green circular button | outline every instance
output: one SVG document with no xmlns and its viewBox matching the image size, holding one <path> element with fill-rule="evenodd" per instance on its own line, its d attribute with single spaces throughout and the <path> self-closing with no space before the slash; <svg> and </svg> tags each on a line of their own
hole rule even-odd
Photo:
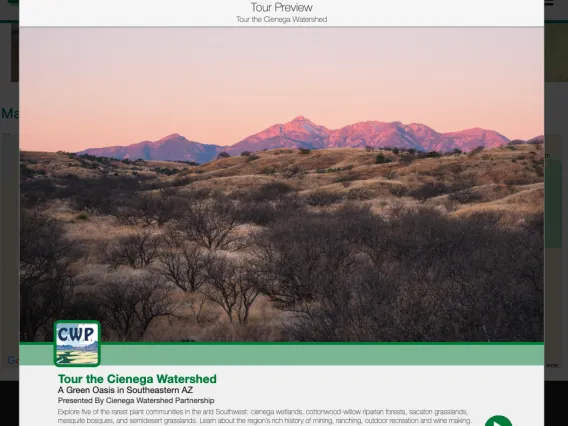
<svg viewBox="0 0 568 426">
<path fill-rule="evenodd" d="M 501 415 L 497 415 L 490 418 L 486 421 L 485 426 L 512 426 L 512 422 L 506 417 Z"/>
</svg>

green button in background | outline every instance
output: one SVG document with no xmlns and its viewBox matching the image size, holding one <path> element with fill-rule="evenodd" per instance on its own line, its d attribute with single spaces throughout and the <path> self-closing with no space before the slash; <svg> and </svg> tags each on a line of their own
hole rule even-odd
<svg viewBox="0 0 568 426">
<path fill-rule="evenodd" d="M 512 422 L 506 417 L 500 415 L 496 415 L 488 419 L 486 423 L 485 422 L 485 426 L 512 426 Z"/>
</svg>

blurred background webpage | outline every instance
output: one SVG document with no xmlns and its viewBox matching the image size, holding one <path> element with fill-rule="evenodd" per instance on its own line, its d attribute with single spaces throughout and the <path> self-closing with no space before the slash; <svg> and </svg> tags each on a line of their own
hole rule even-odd
<svg viewBox="0 0 568 426">
<path fill-rule="evenodd" d="M 564 262 L 563 243 L 566 239 L 566 227 L 562 227 L 562 211 L 566 211 L 562 182 L 568 174 L 564 168 L 566 151 L 563 146 L 567 136 L 567 126 L 561 111 L 566 110 L 568 95 L 568 65 L 566 52 L 568 36 L 568 4 L 556 0 L 545 2 L 545 78 L 546 142 L 547 162 L 545 166 L 546 174 L 545 216 L 546 222 L 545 249 L 546 301 L 546 379 L 555 381 L 568 379 L 567 359 L 568 355 L 567 340 L 568 316 L 563 315 L 563 308 L 568 302 L 568 293 L 564 289 L 567 281 L 562 266 Z"/>
<path fill-rule="evenodd" d="M 0 3 L 0 52 L 2 56 L 0 63 L 0 208 L 0 287 L 1 291 L 0 296 L 0 352 L 2 359 L 0 366 L 0 380 L 18 380 L 18 303 L 19 297 L 18 272 L 19 237 L 18 233 L 19 199 L 18 165 L 19 159 L 18 145 L 19 117 L 18 86 L 19 78 L 19 41 L 18 8 L 17 2 L 4 1 Z"/>
</svg>

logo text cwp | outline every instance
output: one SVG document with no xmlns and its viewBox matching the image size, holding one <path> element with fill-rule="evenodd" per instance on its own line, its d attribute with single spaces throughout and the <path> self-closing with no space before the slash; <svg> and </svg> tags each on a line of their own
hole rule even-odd
<svg viewBox="0 0 568 426">
<path fill-rule="evenodd" d="M 100 324 L 96 321 L 57 321 L 54 325 L 54 335 L 55 339 L 54 352 L 54 362 L 57 367 L 92 367 L 100 365 L 100 347 L 99 345 L 101 330 Z"/>
</svg>

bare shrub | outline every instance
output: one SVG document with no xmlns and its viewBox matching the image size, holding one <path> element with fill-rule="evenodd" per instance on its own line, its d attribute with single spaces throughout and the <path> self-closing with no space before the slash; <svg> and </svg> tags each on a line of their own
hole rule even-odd
<svg viewBox="0 0 568 426">
<path fill-rule="evenodd" d="M 130 226 L 137 225 L 141 222 L 140 211 L 137 207 L 136 203 L 134 198 L 126 200 L 117 200 L 115 204 L 111 207 L 105 209 L 105 213 L 110 216 L 115 218 L 117 222 L 123 225 L 128 225 Z"/>
<path fill-rule="evenodd" d="M 378 336 L 387 341 L 435 341 L 439 340 L 486 341 L 499 341 L 508 339 L 519 340 L 542 335 L 542 297 L 540 293 L 542 277 L 537 271 L 535 280 L 523 278 L 525 258 L 514 253 L 519 230 L 507 230 L 500 225 L 498 216 L 487 214 L 475 215 L 467 219 L 450 219 L 433 210 L 421 209 L 403 213 L 399 219 L 387 226 L 379 222 L 369 227 L 366 235 L 374 234 L 385 240 L 380 244 L 371 238 L 367 248 L 382 248 L 383 262 L 373 262 L 371 269 L 362 269 L 362 274 L 350 282 L 353 288 L 349 306 L 353 306 L 341 321 L 334 319 L 341 327 L 330 329 L 322 335 L 327 338 L 348 339 L 355 335 L 359 339 L 372 339 Z M 320 332 L 323 324 L 329 324 L 337 312 L 325 307 L 333 303 L 318 304 L 317 316 L 310 312 L 310 317 L 318 319 Z M 335 291 L 329 297 L 346 299 L 341 291 Z M 304 334 L 313 328 L 310 320 L 304 324 Z M 529 305 L 537 310 L 529 312 L 523 309 Z"/>
<path fill-rule="evenodd" d="M 232 324 L 228 324 L 224 322 L 219 322 L 213 324 L 205 329 L 201 338 L 202 341 L 211 342 L 232 342 L 236 341 L 235 335 L 234 328 Z"/>
<path fill-rule="evenodd" d="M 152 264 L 157 258 L 163 241 L 161 237 L 155 235 L 149 230 L 140 230 L 132 234 L 121 237 L 115 242 L 111 243 L 107 249 L 103 259 L 109 264 L 111 269 L 116 269 L 121 265 L 133 268 L 144 268 Z"/>
<path fill-rule="evenodd" d="M 543 280 L 544 274 L 544 253 L 543 249 L 544 235 L 544 213 L 539 213 L 531 216 L 520 225 L 521 230 L 517 235 L 517 239 L 519 246 L 523 248 L 520 252 L 522 258 L 519 262 L 523 268 L 519 271 L 520 275 L 530 283 L 535 293 L 540 297 L 544 284 Z M 539 298 L 536 302 L 540 302 Z"/>
<path fill-rule="evenodd" d="M 475 192 L 472 188 L 467 188 L 451 193 L 449 196 L 449 200 L 456 201 L 461 204 L 465 204 L 477 201 L 479 201 L 481 198 L 480 194 Z"/>
<path fill-rule="evenodd" d="M 190 199 L 185 205 L 179 217 L 176 219 L 175 228 L 191 240 L 211 251 L 220 250 L 237 250 L 243 247 L 244 241 L 242 237 L 235 232 L 239 224 L 238 217 L 238 211 L 234 203 L 227 198 L 217 195 L 207 199 Z"/>
<path fill-rule="evenodd" d="M 389 185 L 389 192 L 393 195 L 399 198 L 400 198 L 406 195 L 409 191 L 408 187 L 404 185 L 391 185 L 393 184 Z"/>
<path fill-rule="evenodd" d="M 302 304 L 312 302 L 317 296 L 317 292 L 333 289 L 336 282 L 348 278 L 353 259 L 346 238 L 342 238 L 342 227 L 336 229 L 339 220 L 323 216 L 311 217 L 297 217 L 277 223 L 270 229 L 257 233 L 255 237 L 256 244 L 252 250 L 255 263 L 260 275 L 258 282 L 259 289 L 276 305 L 287 310 L 297 310 Z"/>
<path fill-rule="evenodd" d="M 335 177 L 335 182 L 344 184 L 345 187 L 349 186 L 348 184 L 352 182 L 360 179 L 360 177 L 359 173 L 352 171 L 350 171 L 346 173 L 341 173 L 336 179 Z"/>
<path fill-rule="evenodd" d="M 323 190 L 317 190 L 312 192 L 305 197 L 305 200 L 308 205 L 316 207 L 323 207 L 339 203 L 343 200 L 343 196 L 341 194 L 329 191 Z"/>
<path fill-rule="evenodd" d="M 533 183 L 534 183 L 534 181 L 525 177 L 511 177 L 503 180 L 503 183 L 508 186 L 527 185 Z"/>
<path fill-rule="evenodd" d="M 149 326 L 155 318 L 173 316 L 177 305 L 172 299 L 170 290 L 165 286 L 163 281 L 152 275 L 132 276 L 125 279 L 115 278 L 109 278 L 104 284 L 98 299 L 103 311 L 104 319 L 103 324 L 113 330 L 118 340 L 134 341 L 142 339 Z"/>
<path fill-rule="evenodd" d="M 45 215 L 38 210 L 21 209 L 20 224 L 20 338 L 24 341 L 33 341 L 39 338 L 38 331 L 45 326 L 51 326 L 52 321 L 59 317 L 72 296 L 74 274 L 70 265 L 82 255 L 76 244 L 66 238 L 63 225 L 56 220 Z"/>
<path fill-rule="evenodd" d="M 261 185 L 257 190 L 248 192 L 248 199 L 254 201 L 279 201 L 283 199 L 286 195 L 294 191 L 294 187 L 284 182 L 272 182 Z"/>
<path fill-rule="evenodd" d="M 79 193 L 73 196 L 71 200 L 71 206 L 75 209 L 79 211 L 84 211 L 92 215 L 96 214 L 100 211 L 102 203 L 103 203 L 107 196 L 104 192 L 100 192 L 91 191 L 87 193 Z"/>
<path fill-rule="evenodd" d="M 278 308 L 292 312 L 286 327 L 294 340 L 307 341 L 535 341 L 542 338 L 543 312 L 542 277 L 542 223 L 536 219 L 521 227 L 507 228 L 501 225 L 499 214 L 477 214 L 464 218 L 451 218 L 432 208 L 405 209 L 386 220 L 374 215 L 368 210 L 349 207 L 333 212 L 287 220 L 257 234 L 253 257 L 259 276 L 258 287 Z M 521 238 L 527 246 L 520 245 Z"/>
<path fill-rule="evenodd" d="M 426 182 L 420 187 L 409 192 L 409 195 L 417 199 L 420 203 L 424 203 L 429 199 L 437 196 L 442 195 L 448 192 L 448 188 L 444 183 L 440 182 Z"/>
<path fill-rule="evenodd" d="M 292 317 L 287 326 L 287 330 L 294 340 L 303 342 L 310 341 L 332 342 L 351 341 L 365 341 L 381 339 L 384 334 L 381 325 L 386 319 L 384 306 L 395 302 L 393 294 L 385 284 L 378 273 L 369 273 L 350 281 L 336 281 L 334 287 L 320 295 L 321 301 L 310 308 L 302 310 Z"/>
<path fill-rule="evenodd" d="M 275 174 L 276 174 L 276 168 L 272 167 L 265 167 L 259 172 L 262 174 L 271 176 Z"/>
<path fill-rule="evenodd" d="M 196 293 L 193 298 L 189 299 L 188 305 L 192 313 L 193 317 L 197 323 L 201 323 L 202 314 L 203 314 L 206 303 L 209 299 L 207 295 L 203 293 Z"/>
<path fill-rule="evenodd" d="M 386 171 L 386 174 L 385 172 L 384 177 L 388 180 L 392 180 L 396 178 L 397 174 L 395 170 L 393 169 Z"/>
<path fill-rule="evenodd" d="M 348 191 L 346 195 L 346 199 L 348 200 L 357 201 L 362 201 L 369 200 L 375 197 L 372 191 L 365 188 L 353 188 Z"/>
<path fill-rule="evenodd" d="M 397 200 L 389 205 L 388 217 L 392 220 L 396 220 L 404 213 L 407 208 L 405 204 L 404 203 Z"/>
<path fill-rule="evenodd" d="M 408 154 L 401 155 L 398 160 L 399 163 L 404 166 L 411 164 L 416 158 L 415 155 L 406 153 Z"/>
<path fill-rule="evenodd" d="M 181 290 L 186 293 L 194 293 L 202 287 L 203 283 L 203 273 L 208 257 L 203 253 L 202 248 L 192 242 L 185 240 L 180 234 L 175 231 L 171 231 L 164 239 L 164 248 L 158 255 L 159 260 L 153 270 L 165 280 L 172 283 Z"/>
<path fill-rule="evenodd" d="M 44 204 L 48 201 L 52 199 L 57 195 L 57 191 L 55 183 L 52 179 L 29 179 L 20 181 L 20 203 L 23 208 L 31 208 L 38 207 Z"/>
<path fill-rule="evenodd" d="M 286 168 L 282 173 L 283 177 L 288 178 L 298 177 L 299 178 L 303 177 L 306 173 L 304 169 L 299 166 L 295 165 L 291 165 Z"/>
<path fill-rule="evenodd" d="M 65 180 L 63 188 L 59 190 L 59 197 L 69 199 L 71 207 L 81 211 L 85 211 L 92 215 L 99 213 L 103 214 L 112 209 L 115 202 L 126 195 L 128 197 L 132 195 L 136 189 L 140 188 L 140 177 L 129 178 L 119 177 L 108 177 L 106 176 L 98 179 L 87 179 L 71 178 Z"/>
<path fill-rule="evenodd" d="M 454 192 L 472 188 L 477 185 L 477 177 L 473 174 L 461 174 L 456 177 L 455 181 L 450 184 L 447 191 Z M 461 166 L 460 169 L 461 172 Z M 455 172 L 458 173 L 458 171 Z"/>
<path fill-rule="evenodd" d="M 192 189 L 188 191 L 181 192 L 181 191 L 177 193 L 177 197 L 178 197 L 186 203 L 190 203 L 196 200 L 205 200 L 211 198 L 224 198 L 223 194 L 217 191 L 207 188 L 200 188 L 198 189 Z M 187 205 L 181 205 L 179 209 L 184 209 Z"/>
<path fill-rule="evenodd" d="M 477 154 L 481 153 L 484 149 L 484 146 L 478 146 L 470 151 L 467 155 L 468 157 L 472 157 Z"/>
<path fill-rule="evenodd" d="M 237 212 L 239 222 L 246 223 L 253 223 L 259 225 L 266 225 L 277 219 L 281 215 L 275 203 L 272 203 L 268 201 L 259 202 L 245 201 L 238 204 L 238 214 Z"/>
<path fill-rule="evenodd" d="M 170 189 L 162 189 L 156 194 L 145 194 L 140 196 L 136 202 L 136 208 L 138 209 L 138 213 L 136 216 L 140 218 L 144 224 L 150 226 L 155 224 L 161 227 L 173 219 L 178 211 L 179 205 L 179 201 L 175 196 L 176 193 Z"/>
<path fill-rule="evenodd" d="M 94 292 L 91 288 L 87 291 L 82 291 L 78 290 L 79 284 L 77 283 L 74 291 L 71 297 L 67 301 L 62 312 L 58 315 L 57 320 L 72 320 L 76 321 L 81 320 L 91 320 L 95 319 L 102 323 L 105 321 L 105 314 L 99 302 L 97 293 L 100 288 L 98 286 Z M 45 332 L 53 333 L 53 324 L 51 322 L 45 326 Z M 103 337 L 108 337 L 107 330 L 101 330 Z M 97 286 L 102 283 L 96 282 Z"/>
<path fill-rule="evenodd" d="M 448 199 L 443 200 L 442 204 L 446 211 L 450 213 L 455 211 L 459 208 L 458 206 L 459 202 L 451 198 L 446 198 Z"/>
<path fill-rule="evenodd" d="M 247 324 L 248 320 L 250 309 L 260 293 L 256 281 L 255 273 L 247 267 L 245 263 L 231 260 L 229 258 L 216 255 L 212 255 L 205 269 L 205 277 L 206 287 L 204 292 L 210 300 L 220 306 L 226 314 L 230 323 L 233 323 L 235 316 L 239 323 Z"/>
<path fill-rule="evenodd" d="M 376 156 L 375 163 L 378 164 L 384 164 L 392 162 L 392 159 L 388 157 L 381 153 L 380 153 Z"/>
<path fill-rule="evenodd" d="M 304 206 L 298 198 L 294 196 L 290 196 L 278 201 L 272 202 L 268 201 L 260 202 L 243 202 L 238 205 L 238 220 L 243 223 L 252 223 L 263 226 L 268 225 L 282 218 L 294 215 L 304 210 Z"/>
</svg>

